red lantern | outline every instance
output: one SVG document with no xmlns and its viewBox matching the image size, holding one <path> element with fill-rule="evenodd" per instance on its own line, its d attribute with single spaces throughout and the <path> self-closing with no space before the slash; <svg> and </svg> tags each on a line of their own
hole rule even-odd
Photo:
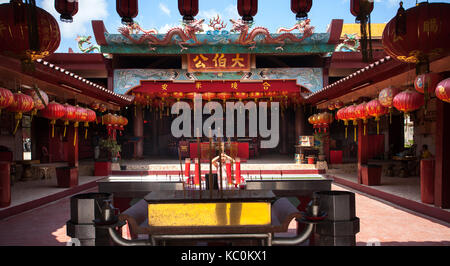
<svg viewBox="0 0 450 266">
<path fill-rule="evenodd" d="M 0 113 L 1 115 L 1 110 L 8 107 L 12 104 L 14 100 L 14 96 L 12 92 L 10 90 L 3 88 L 0 87 Z"/>
<path fill-rule="evenodd" d="M 428 74 L 423 74 L 419 75 L 415 78 L 414 85 L 415 89 L 419 92 L 421 93 L 425 93 L 425 89 L 427 88 L 429 93 L 434 93 L 436 87 L 440 80 L 442 79 L 440 75 L 436 73 L 426 73 Z"/>
<path fill-rule="evenodd" d="M 335 109 L 339 109 L 343 107 L 344 105 L 345 104 L 341 101 L 340 100 L 336 101 L 334 105 L 335 105 Z"/>
<path fill-rule="evenodd" d="M 396 16 L 386 24 L 382 37 L 382 42 L 384 49 L 388 55 L 401 61 L 411 63 L 427 63 L 442 56 L 449 55 L 448 43 L 450 43 L 450 28 L 448 25 L 448 14 L 450 14 L 450 4 L 446 3 L 431 3 L 423 2 L 405 11 L 400 12 L 400 8 Z M 402 31 L 397 30 L 401 27 Z"/>
<path fill-rule="evenodd" d="M 356 143 L 356 136 L 357 118 L 358 120 L 356 113 L 356 109 L 357 105 L 356 104 L 350 105 L 352 106 L 347 107 L 346 112 L 346 118 L 351 121 L 353 122 L 354 130 L 354 140 Z"/>
<path fill-rule="evenodd" d="M 402 92 L 401 92 L 395 96 L 393 102 L 393 106 L 397 109 L 407 114 L 418 109 L 422 106 L 424 105 L 424 96 L 421 94 L 415 91 L 408 89 Z"/>
<path fill-rule="evenodd" d="M 77 14 L 78 10 L 78 0 L 55 0 L 55 8 L 57 12 L 61 14 L 60 19 L 63 22 L 69 22 L 69 23 L 73 22 L 73 16 Z"/>
<path fill-rule="evenodd" d="M 21 120 L 23 116 L 23 114 L 32 110 L 34 106 L 34 102 L 32 97 L 29 96 L 24 94 L 19 91 L 18 93 L 14 93 L 14 100 L 11 105 L 7 108 L 8 111 L 16 113 L 15 118 L 17 120 L 15 128 L 13 132 L 14 136 L 17 131 L 19 123 Z"/>
<path fill-rule="evenodd" d="M 355 113 L 357 118 L 363 120 L 364 128 L 364 135 L 366 135 L 366 129 L 367 121 L 370 117 L 370 116 L 367 110 L 366 105 L 367 105 L 366 102 L 364 102 L 356 106 Z"/>
<path fill-rule="evenodd" d="M 90 109 L 85 109 L 86 111 L 87 116 L 85 121 L 84 122 L 84 127 L 86 128 L 85 133 L 85 139 L 87 139 L 87 135 L 89 124 L 89 122 L 93 122 L 96 121 L 96 115 L 95 111 L 94 111 Z"/>
<path fill-rule="evenodd" d="M 116 10 L 119 15 L 122 19 L 122 23 L 126 25 L 128 24 L 132 24 L 133 22 L 133 18 L 135 18 L 138 14 L 138 0 L 116 0 Z"/>
<path fill-rule="evenodd" d="M 328 105 L 328 110 L 332 111 L 336 108 L 335 107 L 334 103 L 332 103 Z"/>
<path fill-rule="evenodd" d="M 350 10 L 352 14 L 356 17 L 355 22 L 360 23 L 361 43 L 361 50 L 364 62 L 367 62 L 372 59 L 372 50 L 371 41 L 368 37 L 368 31 L 367 33 L 368 27 L 370 33 L 370 23 L 366 24 L 370 21 L 370 14 L 373 10 L 374 6 L 374 2 L 369 0 L 350 0 Z M 369 43 L 369 51 L 367 47 Z"/>
<path fill-rule="evenodd" d="M 204 92 L 206 93 L 202 93 L 202 99 L 208 101 L 210 101 L 216 97 L 216 93 L 212 92 Z"/>
<path fill-rule="evenodd" d="M 74 126 L 75 130 L 74 139 L 73 145 L 75 146 L 76 144 L 78 131 L 79 123 L 82 122 L 86 122 L 88 114 L 87 115 L 87 110 L 77 105 L 75 108 L 75 113 Z"/>
<path fill-rule="evenodd" d="M 347 140 L 348 132 L 348 123 L 349 119 L 347 117 L 347 107 L 346 107 L 339 109 L 336 114 L 337 118 L 340 120 L 344 121 L 345 129 L 345 137 Z"/>
<path fill-rule="evenodd" d="M 49 99 L 47 94 L 43 91 L 39 89 L 37 89 L 37 91 L 33 89 L 30 89 L 25 91 L 25 94 L 32 97 L 34 102 L 34 107 L 31 114 L 32 117 L 37 114 L 38 109 L 39 110 L 43 110 L 49 103 Z M 39 96 L 38 94 L 39 91 Z M 42 100 L 41 98 L 42 96 Z"/>
<path fill-rule="evenodd" d="M 258 1 L 256 0 L 238 0 L 237 6 L 239 15 L 242 17 L 242 21 L 245 23 L 249 24 L 253 23 L 253 16 L 255 16 L 257 12 L 258 6 Z"/>
<path fill-rule="evenodd" d="M 278 94 L 274 91 L 266 91 L 268 92 L 264 92 L 264 96 L 269 98 L 270 102 L 273 101 L 273 97 L 274 97 Z"/>
<path fill-rule="evenodd" d="M 19 59 L 26 64 L 30 64 L 33 60 L 41 59 L 53 53 L 59 47 L 60 41 L 60 32 L 58 23 L 51 14 L 44 10 L 31 4 L 23 3 L 20 1 L 12 1 L 10 4 L 0 4 L 0 20 L 2 40 L 0 43 L 0 48 L 1 54 L 14 57 Z M 33 28 L 37 31 L 30 32 Z"/>
<path fill-rule="evenodd" d="M 99 108 L 99 112 L 103 113 L 107 111 L 107 109 L 106 105 L 102 104 L 101 104 Z"/>
<path fill-rule="evenodd" d="M 450 103 L 450 78 L 448 78 L 446 79 L 441 81 L 437 86 L 435 91 L 436 97 L 443 101 Z"/>
<path fill-rule="evenodd" d="M 94 110 L 98 110 L 100 108 L 100 104 L 98 103 L 92 103 L 90 107 L 90 108 Z"/>
<path fill-rule="evenodd" d="M 248 98 L 248 93 L 244 92 L 236 92 L 235 94 L 234 92 L 234 97 L 238 99 L 240 100 L 238 101 L 241 101 Z"/>
<path fill-rule="evenodd" d="M 302 20 L 307 19 L 308 15 L 307 14 L 310 10 L 312 6 L 312 0 L 291 0 L 291 9 L 296 15 L 296 19 L 298 20 Z"/>
<path fill-rule="evenodd" d="M 375 121 L 377 122 L 377 134 L 379 134 L 379 125 L 380 117 L 388 113 L 388 109 L 382 105 L 378 99 L 374 99 L 372 100 L 366 104 L 366 109 L 367 111 L 370 116 L 375 117 Z"/>
<path fill-rule="evenodd" d="M 379 93 L 379 97 L 378 98 L 381 105 L 388 108 L 389 109 L 390 117 L 390 123 L 392 123 L 392 114 L 393 100 L 396 95 L 402 91 L 398 88 L 388 87 L 386 88 L 385 88 Z"/>
<path fill-rule="evenodd" d="M 254 99 L 256 103 L 257 101 L 259 101 L 257 100 L 264 96 L 263 92 L 250 92 L 249 95 L 249 97 Z"/>
<path fill-rule="evenodd" d="M 232 97 L 232 93 L 226 92 L 219 92 L 221 93 L 217 93 L 217 98 L 223 100 L 223 103 L 227 102 L 225 101 Z"/>
<path fill-rule="evenodd" d="M 65 114 L 65 107 L 62 105 L 53 101 L 49 103 L 45 109 L 41 110 L 40 114 L 45 118 L 51 120 L 50 124 L 52 125 L 52 139 L 54 136 L 54 125 L 56 124 L 56 120 L 62 118 Z"/>
<path fill-rule="evenodd" d="M 188 23 L 192 22 L 193 21 L 195 16 L 198 14 L 199 10 L 198 0 L 178 0 L 178 8 L 180 13 L 183 17 L 183 22 Z"/>
<path fill-rule="evenodd" d="M 66 133 L 67 126 L 68 126 L 70 121 L 75 121 L 76 117 L 75 111 L 76 113 L 76 108 L 73 106 L 66 103 L 65 105 L 64 103 L 65 112 L 63 117 L 62 118 L 63 122 L 64 120 L 64 130 L 63 137 L 65 137 Z"/>
<path fill-rule="evenodd" d="M 172 96 L 177 99 L 178 102 L 181 98 L 185 97 L 184 96 L 184 93 L 182 92 L 174 92 L 173 91 Z"/>
<path fill-rule="evenodd" d="M 374 7 L 374 3 L 373 1 L 365 0 L 351 0 L 350 3 L 350 10 L 352 15 L 356 17 L 355 21 L 357 22 L 355 23 L 359 23 L 362 21 L 367 19 L 368 15 L 372 12 Z"/>
</svg>

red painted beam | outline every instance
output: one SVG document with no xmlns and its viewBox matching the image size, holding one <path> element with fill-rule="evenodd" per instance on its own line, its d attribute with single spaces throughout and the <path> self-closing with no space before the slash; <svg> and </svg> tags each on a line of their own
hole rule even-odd
<svg viewBox="0 0 450 266">
<path fill-rule="evenodd" d="M 98 45 L 102 46 L 106 46 L 108 45 L 105 37 L 105 33 L 107 33 L 107 31 L 104 24 L 102 20 L 92 20 L 92 24 L 94 35 Z"/>
<path fill-rule="evenodd" d="M 329 44 L 338 44 L 340 41 L 340 37 L 342 32 L 343 24 L 343 20 L 341 19 L 333 19 L 327 32 L 331 33 L 330 34 L 330 37 L 328 43 Z"/>
<path fill-rule="evenodd" d="M 126 106 L 132 103 L 128 100 L 95 86 L 87 83 L 66 73 L 56 69 L 56 65 L 51 67 L 49 62 L 46 66 L 45 64 L 36 62 L 34 72 L 28 73 L 23 72 L 20 60 L 5 56 L 0 56 L 0 68 L 4 68 L 14 72 L 29 76 L 33 78 L 47 82 L 59 87 L 63 90 L 71 90 L 61 86 L 61 84 L 65 84 L 76 89 L 81 91 L 79 93 L 104 101 L 110 101 L 122 106 Z"/>
</svg>

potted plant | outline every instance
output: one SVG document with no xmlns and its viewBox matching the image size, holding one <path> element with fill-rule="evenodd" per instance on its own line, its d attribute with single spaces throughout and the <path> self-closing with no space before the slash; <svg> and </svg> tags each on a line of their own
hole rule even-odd
<svg viewBox="0 0 450 266">
<path fill-rule="evenodd" d="M 318 147 L 319 151 L 318 161 L 325 161 L 326 157 L 324 150 L 324 144 L 325 138 L 327 134 L 323 132 L 316 132 L 314 135 L 315 145 Z"/>
<path fill-rule="evenodd" d="M 100 139 L 99 144 L 101 152 L 99 159 L 95 163 L 95 176 L 108 176 L 112 174 L 111 166 L 112 162 L 118 162 L 118 158 L 120 155 L 121 150 L 121 146 L 117 142 L 116 140 L 109 138 L 105 139 Z"/>
</svg>

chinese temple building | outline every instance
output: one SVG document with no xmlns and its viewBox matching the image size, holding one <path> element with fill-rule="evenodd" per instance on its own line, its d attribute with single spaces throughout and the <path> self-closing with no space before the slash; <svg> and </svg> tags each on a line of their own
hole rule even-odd
<svg viewBox="0 0 450 266">
<path fill-rule="evenodd" d="M 449 139 L 449 87 L 450 59 L 448 21 L 441 13 L 450 8 L 448 3 L 422 3 L 406 10 L 400 6 L 397 16 L 387 23 L 371 23 L 357 14 L 358 23 L 344 23 L 344 19 L 330 19 L 326 32 L 317 32 L 312 22 L 297 11 L 297 23 L 281 27 L 275 32 L 253 24 L 248 13 L 237 20 L 225 18 L 197 19 L 184 10 L 183 23 L 162 33 L 154 29 L 145 29 L 131 19 L 136 16 L 117 9 L 124 25 L 110 30 L 102 20 L 91 20 L 94 36 L 77 36 L 79 52 L 56 53 L 58 34 L 47 14 L 40 13 L 39 27 L 48 26 L 41 41 L 48 50 L 37 52 L 26 46 L 20 52 L 0 44 L 0 161 L 7 161 L 12 183 L 32 180 L 45 179 L 48 169 L 55 169 L 59 187 L 76 188 L 80 176 L 101 176 L 92 183 L 102 192 L 110 192 L 115 206 L 123 212 L 132 206 L 131 202 L 146 199 L 149 215 L 160 216 L 155 223 L 174 222 L 158 204 L 169 203 L 178 208 L 183 194 L 150 196 L 126 182 L 126 178 L 143 180 L 145 176 L 160 178 L 185 193 L 185 187 L 195 182 L 194 190 L 202 190 L 202 179 L 211 189 L 213 157 L 219 152 L 220 167 L 213 172 L 222 178 L 222 151 L 227 157 L 225 173 L 240 177 L 224 183 L 231 190 L 240 188 L 246 177 L 248 187 L 256 176 L 262 184 L 263 176 L 276 175 L 282 182 L 283 176 L 295 175 L 322 181 L 294 196 L 299 203 L 294 209 L 305 211 L 316 189 L 331 190 L 331 181 L 450 223 L 450 192 Z M 11 43 L 24 42 L 10 15 L 0 23 L 0 34 Z M 0 215 L 0 219 L 19 212 L 18 208 Z M 416 12 L 420 22 L 412 22 L 410 12 Z M 263 196 L 265 205 L 273 199 L 271 194 Z M 0 208 L 10 206 L 5 195 Z M 6 7 L 0 4 L 0 14 L 7 14 Z M 271 219 L 270 212 L 256 219 Z M 222 148 L 213 147 L 212 142 L 223 143 Z M 242 215 L 253 223 L 253 217 Z M 265 146 L 272 140 L 276 145 Z M 432 10 L 425 16 L 425 8 Z"/>
</svg>

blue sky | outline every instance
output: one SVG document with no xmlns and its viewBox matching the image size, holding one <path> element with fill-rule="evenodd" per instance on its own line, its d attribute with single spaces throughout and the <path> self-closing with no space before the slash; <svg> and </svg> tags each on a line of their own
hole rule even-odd
<svg viewBox="0 0 450 266">
<path fill-rule="evenodd" d="M 58 18 L 62 34 L 62 42 L 57 52 L 67 52 L 70 46 L 75 52 L 79 52 L 75 38 L 79 35 L 93 35 L 90 21 L 94 19 L 104 20 L 107 30 L 111 33 L 117 33 L 117 29 L 121 24 L 121 20 L 115 9 L 116 0 L 79 0 L 79 12 L 74 18 L 74 23 L 64 23 L 59 21 L 59 15 L 54 8 L 54 0 L 37 0 L 37 4 Z M 139 0 L 139 14 L 136 19 L 144 29 L 156 28 L 160 33 L 166 32 L 171 27 L 180 25 L 181 19 L 177 6 L 177 0 Z M 280 27 L 292 27 L 295 23 L 295 16 L 290 9 L 290 0 L 258 0 L 258 12 L 254 19 L 256 26 L 263 26 L 274 32 Z M 354 17 L 349 11 L 350 0 L 314 0 L 309 16 L 312 25 L 316 27 L 316 32 L 325 32 L 332 18 L 344 19 L 344 23 L 354 23 Z M 205 18 L 206 23 L 212 17 L 218 14 L 228 22 L 228 30 L 230 26 L 229 18 L 238 18 L 236 4 L 238 0 L 199 0 L 199 13 L 195 18 Z M 395 16 L 400 0 L 375 0 L 375 6 L 372 15 L 372 23 L 385 23 Z M 404 7 L 409 8 L 415 6 L 416 0 L 404 0 Z M 449 2 L 444 0 L 436 1 L 430 0 L 429 2 Z M 1 4 L 10 0 L 0 0 Z"/>
</svg>

